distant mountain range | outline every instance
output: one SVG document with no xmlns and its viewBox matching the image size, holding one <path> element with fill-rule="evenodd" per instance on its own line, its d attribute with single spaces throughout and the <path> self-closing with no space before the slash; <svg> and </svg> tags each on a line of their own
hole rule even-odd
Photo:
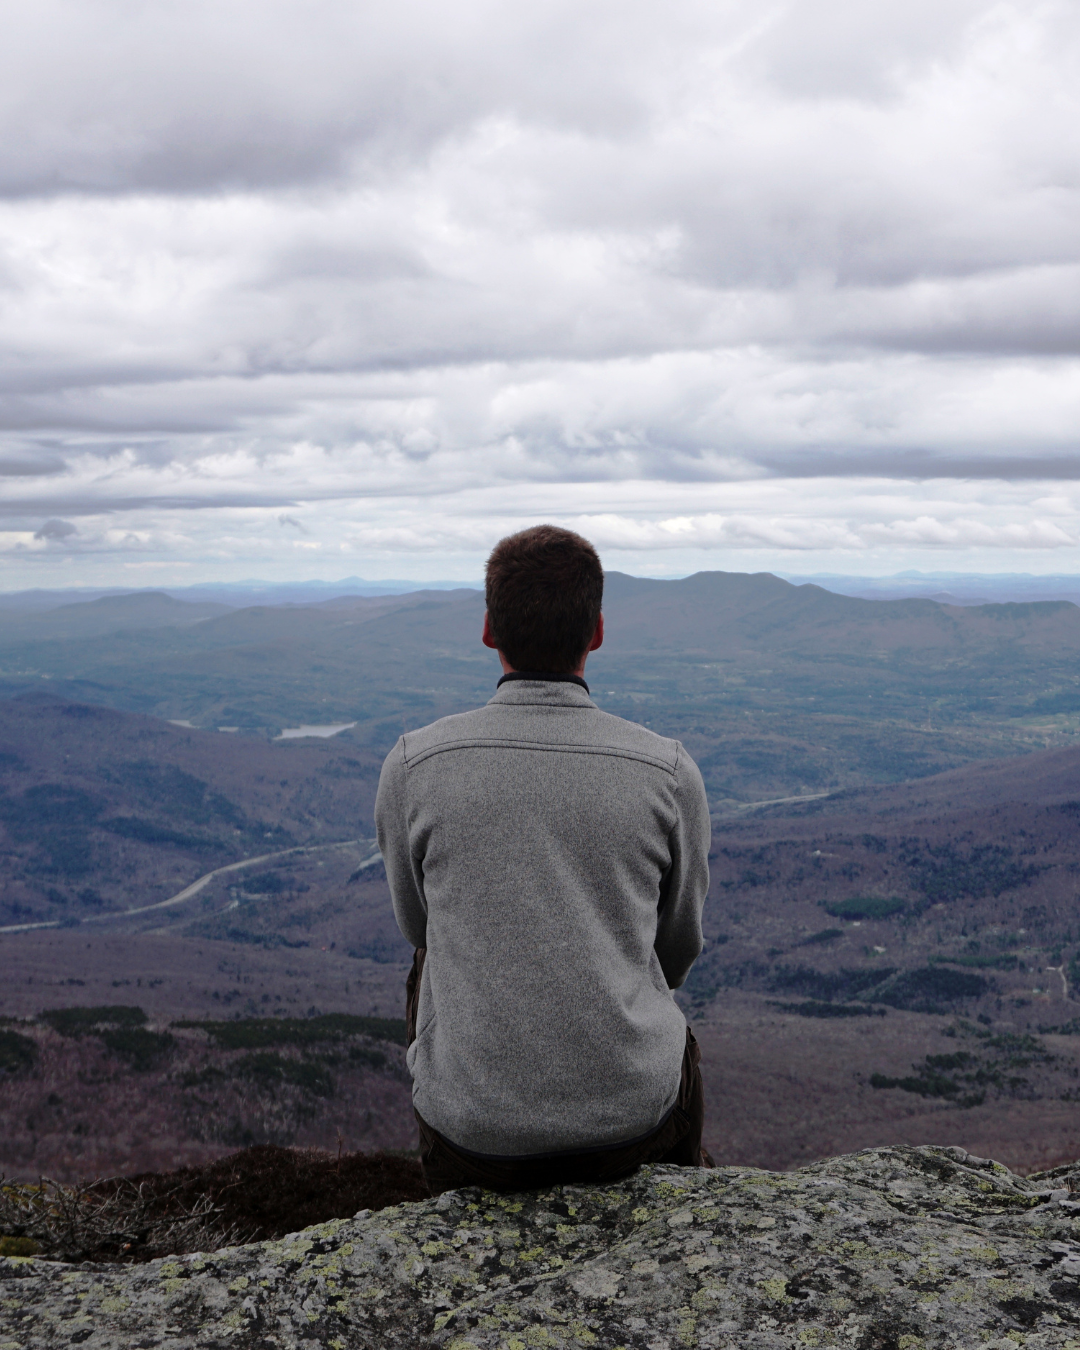
<svg viewBox="0 0 1080 1350">
<path fill-rule="evenodd" d="M 174 599 L 191 603 L 211 602 L 235 608 L 261 604 L 279 605 L 320 603 L 333 596 L 367 596 L 400 595 L 421 590 L 449 590 L 464 587 L 483 589 L 483 582 L 410 581 L 398 580 L 372 581 L 353 576 L 333 582 L 319 580 L 285 583 L 249 579 L 231 583 L 201 583 L 184 587 L 144 588 L 98 588 L 38 589 L 0 592 L 0 611 L 33 612 L 112 597 L 136 596 L 142 594 L 164 594 Z"/>
<path fill-rule="evenodd" d="M 423 590 L 483 589 L 483 580 L 450 581 L 440 580 L 417 581 L 401 579 L 373 580 L 353 576 L 334 581 L 315 580 L 283 583 L 258 579 L 154 588 L 86 587 L 0 591 L 0 612 L 33 612 L 110 597 L 155 593 L 194 604 L 209 602 L 233 607 L 321 603 L 330 597 L 402 595 Z M 1064 599 L 1080 604 L 1080 576 L 1066 575 L 935 573 L 907 571 L 890 576 L 874 577 L 839 574 L 775 574 L 796 585 L 811 583 L 838 594 L 867 599 L 925 598 L 949 604 L 967 605 Z"/>
<path fill-rule="evenodd" d="M 1080 737 L 1080 608 L 1064 600 L 954 607 L 925 599 L 865 600 L 763 574 L 711 572 L 669 582 L 612 573 L 607 576 L 605 646 L 589 659 L 588 677 L 600 706 L 685 740 L 700 762 L 717 809 L 752 801 L 924 776 L 982 758 L 1072 742 Z M 5 617 L 0 624 L 0 696 L 50 688 L 67 698 L 268 739 L 301 724 L 355 723 L 348 739 L 384 754 L 401 730 L 487 700 L 500 671 L 494 655 L 479 643 L 484 597 L 474 589 L 455 589 L 386 596 L 330 596 L 317 603 L 226 608 L 220 601 L 181 601 L 164 592 L 144 592 Z"/>
<path fill-rule="evenodd" d="M 787 579 L 799 583 L 811 582 L 837 593 L 856 597 L 874 599 L 925 598 L 951 604 L 970 605 L 993 603 L 1063 600 L 1080 603 L 1080 577 L 1072 575 L 935 573 L 909 571 L 885 577 L 865 577 L 830 574 L 802 575 L 781 574 Z"/>
</svg>

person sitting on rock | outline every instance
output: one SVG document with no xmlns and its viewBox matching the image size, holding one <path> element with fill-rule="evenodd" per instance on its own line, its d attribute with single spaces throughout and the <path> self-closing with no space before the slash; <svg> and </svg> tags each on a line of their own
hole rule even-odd
<svg viewBox="0 0 1080 1350">
<path fill-rule="evenodd" d="M 708 885 L 709 810 L 700 771 L 680 743 L 602 711 L 593 701 L 583 676 L 586 657 L 603 643 L 603 570 L 592 544 L 570 531 L 542 524 L 501 540 L 487 562 L 483 644 L 497 651 L 504 673 L 487 705 L 403 734 L 383 764 L 376 804 L 377 830 L 398 926 L 416 951 L 407 989 L 408 1052 L 425 1179 L 433 1195 L 464 1185 L 519 1191 L 564 1182 L 605 1182 L 652 1162 L 712 1166 L 701 1145 L 704 1111 L 699 1048 L 670 992 L 682 984 L 701 949 L 701 912 Z"/>
</svg>

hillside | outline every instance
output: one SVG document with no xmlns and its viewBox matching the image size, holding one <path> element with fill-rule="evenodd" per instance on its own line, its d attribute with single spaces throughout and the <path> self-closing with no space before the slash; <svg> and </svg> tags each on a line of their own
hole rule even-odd
<svg viewBox="0 0 1080 1350">
<path fill-rule="evenodd" d="M 162 592 L 142 592 L 132 595 L 112 595 L 60 605 L 48 610 L 17 610 L 3 613 L 0 640 L 5 646 L 51 639 L 68 641 L 95 638 L 121 632 L 193 625 L 229 612 L 229 605 L 211 601 L 181 602 Z"/>
<path fill-rule="evenodd" d="M 724 816 L 714 821 L 710 898 L 706 910 L 707 947 L 680 996 L 718 1077 L 706 1079 L 713 1125 L 732 1161 L 788 1166 L 849 1147 L 953 1138 L 1022 1166 L 1052 1165 L 1080 1145 L 1080 916 L 1076 900 L 1080 862 L 1080 749 L 1067 749 L 972 766 L 909 784 L 840 793 L 832 798 Z"/>
<path fill-rule="evenodd" d="M 676 583 L 610 576 L 605 604 L 608 637 L 589 670 L 605 707 L 684 740 L 702 768 L 712 798 L 731 804 L 925 776 L 976 760 L 1074 741 L 1080 729 L 1080 684 L 1074 670 L 1080 643 L 1080 609 L 1065 602 L 954 607 L 923 600 L 871 601 L 838 596 L 812 585 L 793 586 L 772 576 L 704 573 Z"/>
<path fill-rule="evenodd" d="M 1024 1022 L 1080 1014 L 1080 923 L 1076 903 L 1080 814 L 1080 749 L 1067 749 L 965 768 L 909 784 L 847 792 L 821 800 L 777 806 L 714 821 L 708 927 L 711 946 L 691 977 L 697 987 L 789 988 L 796 993 L 832 1000 L 877 991 L 881 1001 L 897 1007 L 953 1003 L 948 993 L 919 992 L 903 983 L 902 971 L 917 965 L 945 970 L 966 971 L 982 992 L 956 998 L 968 1010 L 999 1014 Z M 845 986 L 841 970 L 855 971 Z"/>
<path fill-rule="evenodd" d="M 401 597 L 354 598 L 313 605 L 245 608 L 180 627 L 141 628 L 133 621 L 105 635 L 74 641 L 55 634 L 30 641 L 0 625 L 0 689 L 13 693 L 40 688 L 42 680 L 63 681 L 67 697 L 192 723 L 202 728 L 238 727 L 243 734 L 270 736 L 291 725 L 359 721 L 366 739 L 387 748 L 401 731 L 404 716 L 411 726 L 480 701 L 493 681 L 483 673 L 498 666 L 492 653 L 464 638 L 479 630 L 483 605 L 476 592 L 420 592 Z M 115 603 L 117 612 L 139 597 L 124 597 Z"/>
<path fill-rule="evenodd" d="M 211 869 L 249 857 L 299 846 L 369 837 L 381 758 L 359 748 L 311 739 L 271 743 L 173 726 L 156 719 L 41 695 L 0 701 L 0 820 L 3 860 L 0 870 L 0 926 L 59 919 L 71 922 L 163 900 Z"/>
<path fill-rule="evenodd" d="M 0 1098 L 0 1169 L 9 1178 L 30 1180 L 43 1173 L 62 1182 L 123 1172 L 158 1171 L 210 1160 L 241 1146 L 265 1144 L 370 1150 L 407 1145 L 414 1130 L 408 1074 L 404 1064 L 404 1021 L 344 1014 L 298 1018 L 281 1017 L 150 1020 L 137 1002 L 72 1006 L 47 1012 L 33 1021 L 0 1021 L 0 1068 L 5 1086 Z"/>
<path fill-rule="evenodd" d="M 933 778 L 715 817 L 705 951 L 679 996 L 704 1048 L 708 1146 L 722 1161 L 787 1168 L 833 1152 L 896 1141 L 919 1144 L 950 1138 L 1026 1170 L 1080 1154 L 1080 931 L 1076 903 L 1080 749 L 1069 748 L 965 767 Z M 401 1017 L 409 950 L 396 931 L 384 874 L 368 838 L 351 845 L 286 851 L 240 872 L 222 873 L 187 902 L 141 915 L 72 906 L 82 925 L 0 936 L 0 1014 L 19 1035 L 19 1020 L 67 1006 L 138 1005 L 161 1031 L 176 1021 L 331 1014 Z M 127 1118 L 178 1090 L 183 1058 L 165 1059 L 150 1077 L 117 1060 L 98 1079 L 124 1108 L 79 1114 L 69 1085 L 72 1049 L 25 1070 L 9 1132 L 23 1160 L 41 1151 L 74 1169 L 80 1156 L 123 1166 Z M 365 1121 L 389 1092 L 364 1079 L 325 1098 L 311 1088 L 266 1086 L 263 1097 L 236 1098 L 231 1138 L 334 1145 L 343 1101 Z M 311 764 L 313 783 L 369 812 L 375 777 L 337 777 L 341 742 L 272 744 L 164 727 L 167 744 L 228 746 L 230 772 L 241 775 L 255 753 Z M 161 1142 L 162 1156 L 195 1161 L 221 1152 L 221 1139 L 192 1140 L 181 1133 Z M 271 803 L 222 771 L 211 780 L 253 817 Z M 394 1127 L 378 1141 L 409 1148 L 414 1140 L 407 1110 L 393 1108 Z M 160 724 L 109 712 L 109 718 L 145 731 Z M 58 716 L 53 708 L 15 703 L 27 717 Z M 29 1120 L 38 1121 L 36 1144 L 25 1134 Z M 268 1134 L 268 1119 L 294 1122 Z"/>
<path fill-rule="evenodd" d="M 605 586 L 605 610 L 611 617 L 615 650 L 642 651 L 667 645 L 671 651 L 717 656 L 747 649 L 826 656 L 834 660 L 860 654 L 871 660 L 891 652 L 907 656 L 936 650 L 954 657 L 996 646 L 1018 657 L 1027 650 L 1077 650 L 1080 646 L 1080 608 L 1065 600 L 955 607 L 926 599 L 870 600 L 839 595 L 812 584 L 794 585 L 768 573 L 752 574 L 705 572 L 677 581 L 659 581 L 608 573 Z"/>
<path fill-rule="evenodd" d="M 762 577 L 710 573 L 672 583 L 608 577 L 608 639 L 588 670 L 600 705 L 682 736 L 703 768 L 715 814 L 705 951 L 680 996 L 705 1048 L 710 1147 L 725 1161 L 782 1167 L 867 1144 L 952 1138 L 1026 1168 L 1080 1153 L 1075 1105 L 1080 1087 L 1080 925 L 1076 917 L 1080 750 L 1075 744 L 1077 609 L 1064 603 L 953 608 L 928 601 L 869 602 Z M 402 728 L 489 697 L 498 669 L 478 641 L 482 597 L 462 591 L 239 610 L 186 624 L 6 647 L 8 697 L 0 702 L 0 927 L 56 926 L 0 935 L 0 1016 L 18 1021 L 70 1006 L 138 1005 L 163 1033 L 177 1020 L 344 1014 L 400 1017 L 409 950 L 397 932 L 370 821 L 382 754 Z M 123 1160 L 126 1119 L 179 1091 L 180 1050 L 149 1075 L 115 1058 L 91 1071 L 109 1105 L 88 1119 L 70 1106 L 88 1041 L 17 1068 L 20 1105 L 9 1129 L 22 1158 Z M 366 1117 L 384 1098 L 366 1078 L 321 1097 L 310 1080 L 235 1099 L 235 1138 L 302 1139 L 333 1147 L 339 1100 Z M 286 725 L 357 721 L 331 740 L 271 740 Z M 179 1134 L 161 1148 L 193 1161 L 226 1145 Z M 412 1145 L 408 1112 L 392 1109 L 381 1142 Z M 10 664 L 32 651 L 52 665 L 15 677 Z M 275 1109 L 293 1121 L 284 1134 L 266 1133 Z"/>
<path fill-rule="evenodd" d="M 768 574 L 701 573 L 680 581 L 652 581 L 610 573 L 607 579 L 605 646 L 590 658 L 589 678 L 600 705 L 685 740 L 701 764 L 711 795 L 719 802 L 738 803 L 925 776 L 977 760 L 1072 742 L 1080 735 L 1080 685 L 1074 672 L 1080 644 L 1080 609 L 1064 601 L 959 607 L 922 600 L 872 601 L 835 595 L 815 585 L 792 585 Z M 478 643 L 484 603 L 478 591 L 458 590 L 373 598 L 342 598 L 307 606 L 259 606 L 165 627 L 138 626 L 146 597 L 111 597 L 111 632 L 65 638 L 61 627 L 32 640 L 6 619 L 0 627 L 0 692 L 17 693 L 61 682 L 67 697 L 212 728 L 237 727 L 245 736 L 270 738 L 289 725 L 356 722 L 350 740 L 384 754 L 401 730 L 486 700 L 499 673 L 496 658 Z M 93 605 L 66 607 L 70 621 Z"/>
</svg>

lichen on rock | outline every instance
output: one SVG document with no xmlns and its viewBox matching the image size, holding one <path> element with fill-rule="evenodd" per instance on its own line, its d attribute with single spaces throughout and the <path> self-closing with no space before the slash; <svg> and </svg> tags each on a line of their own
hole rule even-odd
<svg viewBox="0 0 1080 1350">
<path fill-rule="evenodd" d="M 1080 1193 L 1080 1165 L 1026 1179 L 956 1148 L 876 1148 L 781 1174 L 731 1166 L 712 1170 L 655 1166 L 609 1187 L 569 1186 L 513 1196 L 468 1189 L 310 1228 L 281 1240 L 129 1266 L 68 1266 L 27 1257 L 0 1260 L 0 1350 L 119 1347 L 374 1350 L 618 1350 L 712 1350 L 782 1350 L 835 1346 L 861 1350 L 1017 1350 L 1080 1350 Z"/>
</svg>

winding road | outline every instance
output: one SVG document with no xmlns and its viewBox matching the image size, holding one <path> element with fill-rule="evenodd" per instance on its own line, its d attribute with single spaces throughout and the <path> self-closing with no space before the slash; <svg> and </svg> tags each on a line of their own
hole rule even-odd
<svg viewBox="0 0 1080 1350">
<path fill-rule="evenodd" d="M 360 845 L 374 846 L 376 841 L 369 839 L 356 839 L 325 844 L 294 847 L 236 861 L 215 869 L 198 878 L 171 897 L 151 904 L 87 917 L 81 920 L 79 926 L 125 919 L 178 905 L 197 895 L 213 880 L 222 875 L 258 865 L 280 857 L 307 855 L 321 851 L 348 848 Z M 0 934 L 22 932 L 61 927 L 63 920 L 53 920 L 0 927 Z M 381 861 L 381 855 L 376 849 L 355 871 L 360 871 Z"/>
</svg>

